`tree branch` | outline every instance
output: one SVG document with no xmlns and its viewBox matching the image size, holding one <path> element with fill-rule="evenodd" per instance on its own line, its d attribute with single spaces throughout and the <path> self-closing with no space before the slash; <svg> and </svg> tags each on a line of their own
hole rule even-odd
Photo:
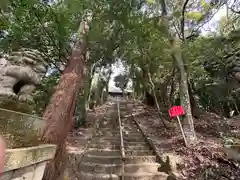
<svg viewBox="0 0 240 180">
<path fill-rule="evenodd" d="M 185 26 L 185 12 L 187 5 L 189 1 L 190 0 L 186 0 L 183 6 L 182 11 L 181 25 L 181 29 L 182 39 L 184 42 L 185 38 L 185 34 L 184 30 Z"/>
<path fill-rule="evenodd" d="M 177 34 L 179 38 L 180 39 L 184 41 L 182 38 L 181 34 L 178 30 L 178 28 L 176 24 L 175 23 L 174 21 L 173 24 L 173 25 Z"/>
<path fill-rule="evenodd" d="M 162 9 L 162 14 L 161 12 L 162 17 L 166 17 L 167 15 L 167 11 L 166 4 L 165 0 L 162 0 L 160 1 Z"/>
<path fill-rule="evenodd" d="M 191 34 L 186 38 L 189 38 L 195 35 L 193 34 L 199 31 L 198 30 L 201 28 L 207 23 L 212 20 L 212 19 L 215 15 L 215 13 L 216 15 L 218 11 L 219 12 L 219 8 L 217 12 L 216 10 L 216 12 L 211 15 L 212 16 L 207 19 L 209 20 L 207 20 L 203 23 L 191 31 Z M 207 14 L 203 15 L 206 16 L 207 16 Z"/>
<path fill-rule="evenodd" d="M 229 9 L 233 12 L 237 14 L 240 14 L 240 9 L 239 11 L 235 10 L 234 9 L 233 7 L 236 2 L 236 0 L 233 1 L 235 2 L 232 2 L 232 7 L 228 7 L 228 9 Z"/>
<path fill-rule="evenodd" d="M 240 10 L 238 11 L 234 10 L 232 7 L 228 9 L 232 10 L 231 11 L 237 14 L 240 14 Z"/>
</svg>

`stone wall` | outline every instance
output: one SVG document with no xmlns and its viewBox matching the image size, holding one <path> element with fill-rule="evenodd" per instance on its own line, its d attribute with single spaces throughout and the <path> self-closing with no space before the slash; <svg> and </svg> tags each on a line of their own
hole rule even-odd
<svg viewBox="0 0 240 180">
<path fill-rule="evenodd" d="M 4 171 L 0 176 L 0 180 L 41 180 L 43 175 L 46 164 L 49 160 L 53 158 L 55 154 L 56 147 L 55 145 L 51 145 L 45 144 L 47 145 L 42 145 L 34 147 L 26 148 L 8 149 L 7 151 L 7 155 L 4 167 Z"/>
</svg>

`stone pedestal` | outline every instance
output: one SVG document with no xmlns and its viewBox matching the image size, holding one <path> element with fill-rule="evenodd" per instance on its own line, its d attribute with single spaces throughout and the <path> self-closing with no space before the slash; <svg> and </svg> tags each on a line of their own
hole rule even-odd
<svg viewBox="0 0 240 180">
<path fill-rule="evenodd" d="M 43 144 L 40 138 L 45 127 L 45 121 L 39 117 L 38 117 L 24 113 L 13 111 L 14 110 L 0 108 L 0 132 L 8 147 L 13 147 L 6 150 L 6 158 L 4 166 L 4 171 L 0 176 L 0 180 L 41 180 L 47 163 L 50 160 L 54 157 L 56 149 L 56 145 L 47 144 Z M 19 105 L 19 109 L 21 106 L 18 104 L 15 105 Z"/>
<path fill-rule="evenodd" d="M 0 57 L 0 130 L 1 134 L 5 140 L 8 147 L 13 149 L 7 149 L 7 155 L 4 167 L 4 171 L 0 176 L 0 180 L 41 180 L 44 172 L 45 167 L 47 162 L 55 156 L 56 145 L 43 144 L 40 138 L 46 123 L 39 117 L 34 116 L 29 114 L 34 114 L 32 106 L 33 100 L 32 94 L 33 94 L 37 85 L 41 84 L 41 80 L 47 71 L 48 64 L 44 61 L 44 55 L 37 50 L 24 48 L 10 54 Z"/>
<path fill-rule="evenodd" d="M 47 162 L 53 158 L 55 154 L 56 146 L 54 145 L 50 145 L 46 144 L 44 145 L 40 145 L 35 147 L 25 148 L 7 149 L 7 155 L 5 164 L 4 168 L 4 172 L 0 175 L 0 180 L 42 180 L 43 175 Z"/>
</svg>

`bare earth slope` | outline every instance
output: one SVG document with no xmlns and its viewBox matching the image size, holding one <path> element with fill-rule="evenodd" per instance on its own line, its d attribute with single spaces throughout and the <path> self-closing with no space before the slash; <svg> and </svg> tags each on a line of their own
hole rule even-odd
<svg viewBox="0 0 240 180">
<path fill-rule="evenodd" d="M 138 102 L 128 101 L 127 109 L 122 108 L 122 117 L 128 117 L 133 113 L 135 119 L 140 125 L 143 130 L 152 141 L 160 155 L 165 161 L 168 156 L 170 165 L 169 169 L 176 175 L 175 178 L 169 176 L 168 180 L 176 179 L 199 180 L 228 180 L 226 179 L 236 180 L 240 180 L 240 172 L 239 163 L 228 158 L 225 153 L 219 133 L 219 128 L 225 134 L 238 136 L 239 127 L 236 126 L 236 121 L 227 120 L 228 125 L 220 123 L 220 119 L 215 114 L 207 114 L 195 121 L 195 125 L 198 137 L 198 142 L 196 146 L 188 148 L 184 148 L 183 140 L 179 128 L 175 121 L 167 123 L 170 129 L 166 130 L 162 125 L 155 110 L 145 106 Z M 120 162 L 118 159 L 120 151 L 118 150 L 119 146 L 114 145 L 114 151 L 112 144 L 120 144 L 113 136 L 118 131 L 118 127 L 116 119 L 116 112 L 109 110 L 113 104 L 109 103 L 97 108 L 95 112 L 89 112 L 88 119 L 90 128 L 84 129 L 80 129 L 70 134 L 68 140 L 68 146 L 69 158 L 67 180 L 110 179 L 120 179 L 121 167 L 115 166 L 120 163 L 111 164 L 106 158 L 115 158 L 116 162 Z M 139 138 L 129 137 L 126 140 L 130 138 L 135 147 L 140 147 L 142 142 L 141 138 L 138 134 Z M 152 150 L 147 150 L 144 144 L 144 149 L 138 154 L 136 151 L 135 155 L 144 154 L 154 157 Z M 132 119 L 126 118 L 125 129 L 132 127 Z M 100 153 L 96 149 L 109 147 L 113 154 L 106 153 L 106 150 Z M 94 172 L 97 172 L 94 176 L 90 172 L 93 165 L 88 162 L 95 164 L 106 164 L 94 167 Z M 133 167 L 134 158 L 129 165 L 130 171 L 136 171 L 139 167 Z M 159 166 L 156 162 L 149 166 L 149 163 L 145 163 L 147 167 L 153 166 L 149 170 Z M 85 154 L 91 147 L 93 151 L 82 159 L 81 155 Z M 112 176 L 106 176 L 106 172 L 111 172 Z M 158 174 L 164 179 L 166 176 L 162 173 Z M 144 176 L 152 179 L 151 175 Z M 140 180 L 140 176 L 133 178 Z M 102 139 L 99 135 L 104 135 Z M 165 168 L 160 166 L 158 169 Z M 79 157 L 75 158 L 78 153 Z M 104 176 L 97 177 L 102 174 Z M 97 131 L 94 131 L 96 126 Z M 95 138 L 91 139 L 93 135 Z"/>
<path fill-rule="evenodd" d="M 196 119 L 194 123 L 198 138 L 197 146 L 188 148 L 184 147 L 184 144 L 182 136 L 176 120 L 172 120 L 172 122 L 168 124 L 171 128 L 167 130 L 164 128 L 159 119 L 156 111 L 139 103 L 135 103 L 134 109 L 136 116 L 136 118 L 143 128 L 149 135 L 160 152 L 168 154 L 172 154 L 172 160 L 177 162 L 177 170 L 181 178 L 179 179 L 200 180 L 228 180 L 226 179 L 236 180 L 240 180 L 240 167 L 238 162 L 229 159 L 226 155 L 222 144 L 222 140 L 220 137 L 219 131 L 226 135 L 231 135 L 238 138 L 240 137 L 239 127 L 235 126 L 240 123 L 232 119 L 233 120 L 226 120 L 226 123 L 222 123 L 219 116 L 218 118 L 215 114 L 205 114 L 200 119 Z"/>
</svg>

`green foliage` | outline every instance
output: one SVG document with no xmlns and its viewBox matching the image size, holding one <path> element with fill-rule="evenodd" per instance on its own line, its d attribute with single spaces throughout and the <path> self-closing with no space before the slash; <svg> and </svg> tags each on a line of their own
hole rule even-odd
<svg viewBox="0 0 240 180">
<path fill-rule="evenodd" d="M 178 98 L 179 90 L 179 73 L 177 69 L 174 75 L 172 70 L 176 68 L 172 54 L 174 50 L 169 42 L 168 30 L 175 36 L 179 36 L 179 42 L 185 65 L 188 72 L 188 80 L 191 85 L 190 89 L 199 107 L 208 111 L 226 111 L 226 113 L 232 109 L 237 109 L 234 104 L 240 104 L 237 100 L 233 100 L 236 96 L 236 83 L 229 83 L 229 71 L 226 67 L 231 58 L 236 60 L 236 55 L 230 58 L 224 58 L 229 52 L 233 52 L 239 45 L 239 15 L 231 12 L 231 18 L 227 18 L 219 23 L 218 34 L 213 34 L 208 37 L 200 35 L 199 30 L 225 2 L 198 0 L 193 3 L 189 1 L 184 10 L 184 24 L 182 14 L 184 1 L 166 1 L 169 12 L 170 28 L 166 29 L 163 19 L 159 15 L 160 11 L 160 1 L 148 0 L 149 1 L 125 0 L 116 2 L 103 0 L 99 1 L 77 0 L 51 1 L 23 0 L 1 1 L 0 26 L 0 51 L 7 52 L 23 47 L 36 48 L 45 54 L 45 58 L 52 70 L 59 71 L 44 78 L 41 85 L 35 95 L 36 111 L 40 115 L 46 106 L 52 93 L 59 79 L 60 74 L 59 70 L 65 66 L 71 51 L 72 44 L 76 41 L 75 36 L 83 15 L 87 11 L 92 12 L 93 18 L 88 36 L 88 46 L 89 56 L 87 64 L 86 87 L 81 91 L 79 103 L 81 107 L 78 111 L 86 111 L 86 104 L 100 104 L 104 102 L 104 92 L 107 92 L 111 65 L 120 59 L 130 70 L 128 75 L 121 74 L 115 78 L 116 86 L 125 89 L 130 77 L 133 81 L 133 88 L 139 98 L 148 93 L 152 94 L 152 88 L 157 92 L 159 102 L 168 106 Z M 96 72 L 100 74 L 94 86 L 91 83 Z M 183 37 L 182 24 L 186 30 L 184 39 Z"/>
<path fill-rule="evenodd" d="M 46 77 L 43 79 L 41 84 L 38 88 L 38 89 L 35 93 L 34 97 L 35 107 L 34 105 L 35 109 L 37 115 L 41 116 L 51 97 L 55 90 L 55 88 L 57 85 L 59 78 L 60 75 L 59 72 L 53 72 L 50 76 Z"/>
<path fill-rule="evenodd" d="M 121 89 L 122 91 L 123 92 L 126 88 L 129 81 L 129 78 L 127 74 L 120 74 L 114 77 L 115 86 Z"/>
<path fill-rule="evenodd" d="M 238 112 L 238 108 L 239 100 L 236 90 L 239 86 L 229 75 L 228 63 L 233 61 L 234 56 L 229 59 L 225 58 L 226 54 L 231 53 L 235 47 L 233 41 L 229 41 L 228 38 L 219 36 L 217 37 L 202 37 L 193 42 L 186 44 L 185 51 L 186 62 L 188 67 L 189 75 L 189 79 L 194 82 L 194 94 L 198 99 L 199 106 L 205 110 L 214 112 L 225 116 L 229 116 L 230 111 L 235 110 L 233 111 Z"/>
</svg>

